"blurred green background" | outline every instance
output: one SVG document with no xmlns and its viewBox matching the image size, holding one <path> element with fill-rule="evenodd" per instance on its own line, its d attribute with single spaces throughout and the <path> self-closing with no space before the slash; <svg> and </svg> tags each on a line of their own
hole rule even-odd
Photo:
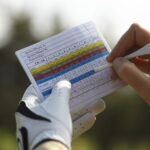
<svg viewBox="0 0 150 150">
<path fill-rule="evenodd" d="M 23 0 L 16 0 L 13 5 L 8 7 L 4 7 L 8 3 L 3 3 L 0 0 L 0 8 L 2 8 L 0 12 L 0 17 L 7 18 L 5 22 L 1 22 L 0 30 L 4 34 L 1 34 L 0 59 L 0 150 L 14 150 L 17 148 L 15 136 L 15 124 L 14 113 L 18 103 L 22 96 L 26 88 L 30 83 L 28 79 L 16 58 L 14 53 L 17 50 L 32 44 L 51 35 L 58 33 L 67 28 L 71 26 L 72 22 L 70 24 L 68 19 L 68 24 L 63 22 L 65 14 L 63 14 L 58 10 L 52 14 L 53 17 L 49 20 L 45 20 L 39 23 L 44 25 L 34 31 L 33 22 L 34 17 L 26 11 L 22 10 L 18 12 L 16 11 L 15 16 L 12 12 L 16 10 L 10 10 L 9 8 L 13 8 L 18 3 Z M 73 150 L 150 150 L 150 108 L 142 100 L 132 88 L 127 86 L 103 98 L 106 102 L 107 108 L 104 112 L 97 117 L 97 121 L 93 128 L 88 132 L 73 142 Z M 104 35 L 111 47 L 113 47 L 121 34 L 124 29 L 119 28 L 118 33 L 115 24 L 115 18 L 113 21 L 113 16 L 111 19 L 103 14 L 100 20 L 95 21 L 101 24 L 105 24 L 101 31 Z M 44 29 L 45 22 L 51 25 L 46 30 Z M 135 20 L 130 20 L 124 28 L 129 24 Z M 8 30 L 3 31 L 4 27 Z M 115 35 L 115 31 L 116 33 L 118 36 Z M 126 17 L 126 22 L 128 19 Z M 86 16 L 84 19 L 86 20 Z"/>
</svg>

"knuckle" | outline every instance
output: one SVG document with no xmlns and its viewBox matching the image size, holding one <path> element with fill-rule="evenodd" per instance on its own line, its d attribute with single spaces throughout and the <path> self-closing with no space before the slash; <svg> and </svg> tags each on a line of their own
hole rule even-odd
<svg viewBox="0 0 150 150">
<path fill-rule="evenodd" d="M 121 68 L 119 69 L 119 73 L 121 77 L 125 77 L 129 75 L 128 74 L 132 71 L 133 66 L 136 66 L 132 63 L 129 64 L 128 62 L 124 63 L 123 63 Z"/>
</svg>

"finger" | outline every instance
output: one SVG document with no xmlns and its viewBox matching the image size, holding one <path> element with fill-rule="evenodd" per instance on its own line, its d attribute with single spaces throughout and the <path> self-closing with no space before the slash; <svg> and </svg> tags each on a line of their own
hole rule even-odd
<svg viewBox="0 0 150 150">
<path fill-rule="evenodd" d="M 150 32 L 146 30 L 137 24 L 133 24 L 129 29 L 121 38 L 110 54 L 107 59 L 110 63 L 111 62 L 117 57 L 125 56 L 125 55 L 130 53 L 143 46 L 150 42 Z"/>
<path fill-rule="evenodd" d="M 73 122 L 73 139 L 77 138 L 78 137 L 90 129 L 91 129 L 94 124 L 96 120 L 96 118 L 92 113 L 88 113 L 82 116 L 78 119 Z"/>
<path fill-rule="evenodd" d="M 125 82 L 130 85 L 138 92 L 141 97 L 143 97 L 145 101 L 149 103 L 150 101 L 150 93 L 149 95 L 150 87 L 150 79 L 144 75 L 144 73 L 139 70 L 134 64 L 127 60 L 128 59 L 123 58 L 119 57 L 121 58 L 116 58 L 113 62 L 113 67 L 121 79 Z"/>
<path fill-rule="evenodd" d="M 101 99 L 99 100 L 94 102 L 90 104 L 88 109 L 90 113 L 91 112 L 94 113 L 92 114 L 96 116 L 97 115 L 101 113 L 105 110 L 106 106 L 104 101 Z"/>
<path fill-rule="evenodd" d="M 94 114 L 95 115 L 96 115 L 102 112 L 103 110 L 104 112 L 105 107 L 105 103 L 104 101 L 100 99 L 100 100 L 93 101 L 89 103 L 82 103 L 78 105 L 76 105 L 73 107 L 71 107 L 71 112 L 72 120 L 75 120 L 80 117 L 84 114 L 90 112 Z"/>
</svg>

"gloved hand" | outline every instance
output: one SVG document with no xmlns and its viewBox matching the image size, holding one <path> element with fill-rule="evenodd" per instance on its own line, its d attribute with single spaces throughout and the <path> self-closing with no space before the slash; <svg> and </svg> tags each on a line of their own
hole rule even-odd
<svg viewBox="0 0 150 150">
<path fill-rule="evenodd" d="M 94 124 L 96 120 L 95 114 L 96 115 L 97 115 L 102 112 L 105 108 L 105 104 L 103 100 L 96 100 L 96 101 L 88 103 L 84 103 L 77 105 L 74 106 L 70 100 L 70 108 L 73 124 L 73 139 L 76 138 L 91 128 Z M 27 102 L 25 101 L 28 99 L 30 99 L 31 102 L 33 98 L 36 103 L 41 103 L 40 99 L 39 99 L 37 94 L 33 86 L 31 84 L 27 89 L 23 97 L 23 101 Z M 22 126 L 24 123 L 25 122 L 22 122 Z M 18 122 L 17 119 L 16 121 Z M 51 107 L 50 105 L 49 107 Z"/>
<path fill-rule="evenodd" d="M 52 91 L 52 94 L 43 102 L 40 101 L 33 87 L 31 86 L 27 89 L 19 105 L 15 115 L 16 116 L 17 134 L 17 139 L 19 147 L 20 150 L 32 150 L 42 143 L 49 140 L 54 141 L 58 141 L 65 145 L 69 149 L 71 149 L 72 129 L 72 123 L 69 108 L 69 102 L 70 96 L 71 86 L 70 82 L 64 80 L 59 82 L 58 82 Z"/>
</svg>

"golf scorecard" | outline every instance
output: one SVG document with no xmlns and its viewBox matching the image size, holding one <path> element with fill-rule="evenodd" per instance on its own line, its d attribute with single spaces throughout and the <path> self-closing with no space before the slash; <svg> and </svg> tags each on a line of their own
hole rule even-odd
<svg viewBox="0 0 150 150">
<path fill-rule="evenodd" d="M 123 85 L 121 81 L 115 80 L 116 81 L 111 80 L 111 68 L 107 68 L 99 72 L 95 72 L 94 68 L 99 67 L 98 66 L 107 64 L 106 57 L 109 53 L 110 49 L 104 38 L 101 33 L 98 32 L 94 23 L 92 22 L 88 22 L 80 25 L 71 29 L 50 37 L 44 40 L 30 46 L 17 51 L 16 55 L 32 84 L 36 90 L 40 99 L 42 101 L 51 94 L 53 86 L 59 81 L 65 79 L 70 81 L 72 85 L 71 100 L 73 104 L 87 103 L 98 99 L 105 96 L 119 88 Z"/>
</svg>

